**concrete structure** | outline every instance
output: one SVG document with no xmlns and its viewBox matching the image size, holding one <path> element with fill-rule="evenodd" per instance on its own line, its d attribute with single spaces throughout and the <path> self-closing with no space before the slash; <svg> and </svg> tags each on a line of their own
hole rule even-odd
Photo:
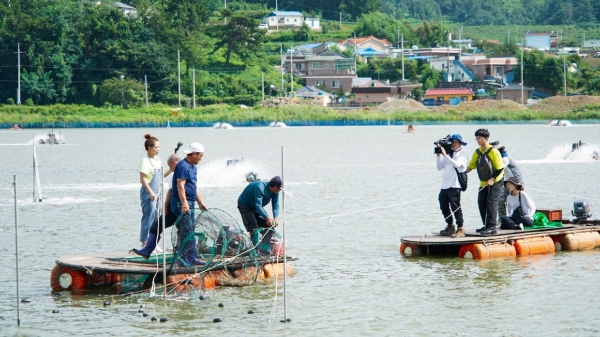
<svg viewBox="0 0 600 337">
<path fill-rule="evenodd" d="M 311 30 L 320 31 L 322 30 L 321 25 L 320 27 L 320 22 L 319 18 L 316 18 L 312 17 L 310 18 L 305 18 L 304 22 Z"/>
<path fill-rule="evenodd" d="M 133 18 L 137 18 L 138 14 L 136 8 L 126 4 L 119 2 L 114 2 L 113 5 L 118 9 L 126 16 L 132 17 Z"/>
<path fill-rule="evenodd" d="M 468 57 L 461 57 L 462 62 L 467 68 L 471 70 L 477 80 L 481 81 L 485 80 L 485 76 L 493 76 L 500 80 L 504 80 L 506 73 L 514 68 L 519 62 L 517 58 L 512 56 L 486 58 L 483 54 L 478 56 Z"/>
<path fill-rule="evenodd" d="M 458 98 L 462 101 L 471 101 L 473 98 L 473 91 L 469 88 L 457 88 L 455 89 L 428 89 L 424 96 L 426 98 L 430 98 L 434 99 L 438 102 L 448 102 L 452 98 Z"/>
<path fill-rule="evenodd" d="M 352 87 L 352 92 L 355 96 L 354 101 L 361 104 L 372 103 L 382 103 L 396 99 L 400 99 L 405 95 L 410 92 L 416 87 L 422 86 L 422 84 L 405 81 L 399 81 L 392 84 L 388 81 L 372 80 L 357 87 Z"/>
<path fill-rule="evenodd" d="M 263 20 L 269 27 L 269 29 L 275 29 L 277 28 L 281 29 L 298 28 L 303 26 L 304 20 L 304 15 L 297 11 L 273 11 Z"/>
<path fill-rule="evenodd" d="M 528 99 L 533 99 L 533 95 L 534 87 L 523 87 L 523 92 L 521 89 L 521 84 L 510 84 L 510 85 L 497 89 L 497 94 L 496 99 L 501 100 L 506 99 L 511 100 L 518 103 L 522 103 L 522 93 L 523 93 L 523 100 L 526 105 Z"/>
<path fill-rule="evenodd" d="M 384 39 L 379 39 L 373 36 L 369 36 L 367 37 L 357 37 L 355 41 L 354 37 L 341 41 L 339 44 L 345 47 L 350 47 L 355 48 L 355 44 L 357 50 L 363 49 L 364 50 L 369 48 L 372 50 L 386 54 L 388 54 L 392 48 L 392 44 L 388 40 Z"/>
<path fill-rule="evenodd" d="M 328 49 L 326 44 L 306 44 L 294 49 L 283 55 L 282 62 L 286 73 L 290 73 L 293 67 L 293 75 L 302 77 L 306 86 L 323 86 L 328 90 L 335 92 L 342 90 L 349 91 L 352 86 L 353 80 L 356 76 L 354 68 L 354 59 L 346 57 Z"/>
</svg>

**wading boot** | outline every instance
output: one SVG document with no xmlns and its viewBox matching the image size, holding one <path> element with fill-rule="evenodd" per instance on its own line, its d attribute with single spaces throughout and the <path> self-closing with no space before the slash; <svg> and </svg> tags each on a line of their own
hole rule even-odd
<svg viewBox="0 0 600 337">
<path fill-rule="evenodd" d="M 439 234 L 442 236 L 450 236 L 456 233 L 456 227 L 452 224 L 448 224 L 446 228 L 440 231 Z"/>
<path fill-rule="evenodd" d="M 455 234 L 451 235 L 451 238 L 454 238 L 465 237 L 465 232 L 463 227 L 461 226 L 462 227 L 458 227 L 458 229 Z"/>
<path fill-rule="evenodd" d="M 134 253 L 135 254 L 141 256 L 145 259 L 147 260 L 155 249 L 157 241 L 157 236 L 153 234 L 149 234 L 149 236 L 146 242 L 146 244 L 143 248 L 139 250 L 135 248 L 130 251 Z M 159 239 L 160 241 L 160 236 Z"/>
<path fill-rule="evenodd" d="M 492 226 L 494 225 L 490 226 L 486 226 L 486 228 L 480 232 L 480 235 L 483 236 L 488 236 L 497 234 L 496 226 Z"/>
<path fill-rule="evenodd" d="M 180 258 L 180 265 L 187 267 L 190 266 L 202 266 L 206 264 L 204 261 L 198 260 L 197 255 L 198 255 L 196 245 L 196 240 L 189 240 L 182 249 L 182 252 Z"/>
</svg>

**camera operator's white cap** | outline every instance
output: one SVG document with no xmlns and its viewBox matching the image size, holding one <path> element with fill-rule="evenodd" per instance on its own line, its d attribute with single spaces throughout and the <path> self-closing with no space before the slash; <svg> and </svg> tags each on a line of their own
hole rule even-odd
<svg viewBox="0 0 600 337">
<path fill-rule="evenodd" d="M 198 152 L 199 153 L 204 153 L 204 146 L 198 142 L 193 142 L 195 143 L 191 143 L 188 149 L 183 151 L 186 154 L 190 154 Z"/>
</svg>

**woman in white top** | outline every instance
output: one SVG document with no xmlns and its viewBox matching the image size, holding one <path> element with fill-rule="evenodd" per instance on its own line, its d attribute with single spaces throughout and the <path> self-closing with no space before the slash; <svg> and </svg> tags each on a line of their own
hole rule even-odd
<svg viewBox="0 0 600 337">
<path fill-rule="evenodd" d="M 159 194 L 162 178 L 170 173 L 170 169 L 163 173 L 163 167 L 161 159 L 158 156 L 160 149 L 159 139 L 147 133 L 144 137 L 146 140 L 144 145 L 148 155 L 141 160 L 139 171 L 140 183 L 141 181 L 140 199 L 142 210 L 140 241 L 144 248 L 148 236 L 148 232 L 150 227 L 158 213 L 157 205 L 160 205 Z"/>
<path fill-rule="evenodd" d="M 506 202 L 507 213 L 511 216 L 501 215 L 501 229 L 523 229 L 523 227 L 534 227 L 533 216 L 536 211 L 535 204 L 524 190 L 524 183 L 520 181 L 515 177 L 506 178 L 505 185 L 509 193 Z"/>
</svg>

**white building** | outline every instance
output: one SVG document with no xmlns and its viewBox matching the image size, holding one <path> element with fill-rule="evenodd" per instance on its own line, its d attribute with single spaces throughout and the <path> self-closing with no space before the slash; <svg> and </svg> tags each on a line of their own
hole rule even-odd
<svg viewBox="0 0 600 337">
<path fill-rule="evenodd" d="M 284 28 L 295 28 L 302 27 L 303 23 L 305 22 L 303 14 L 297 11 L 272 11 L 264 21 L 269 27 L 269 29 Z"/>
<path fill-rule="evenodd" d="M 125 16 L 129 16 L 135 19 L 138 15 L 136 8 L 126 4 L 119 2 L 114 2 L 113 5 L 122 12 Z"/>
<path fill-rule="evenodd" d="M 318 18 L 307 18 L 309 17 L 305 18 L 304 22 L 311 30 L 315 30 L 319 31 L 321 30 L 320 21 Z"/>
</svg>

